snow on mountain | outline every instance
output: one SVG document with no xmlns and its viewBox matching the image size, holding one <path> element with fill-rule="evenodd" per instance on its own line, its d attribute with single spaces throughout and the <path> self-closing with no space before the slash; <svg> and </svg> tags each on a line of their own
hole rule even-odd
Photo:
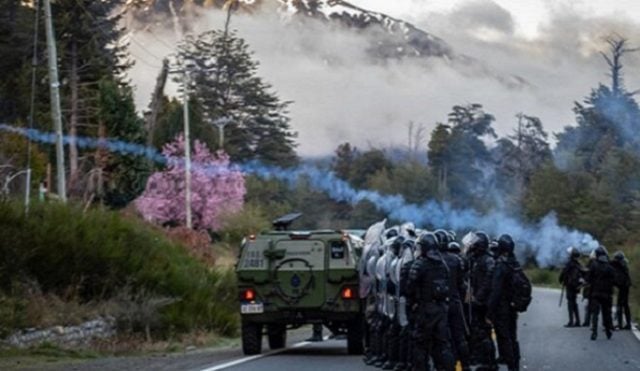
<svg viewBox="0 0 640 371">
<path fill-rule="evenodd" d="M 304 16 L 331 21 L 338 22 L 349 28 L 364 29 L 378 28 L 385 31 L 387 35 L 396 39 L 395 52 L 398 56 L 426 56 L 451 57 L 453 53 L 445 41 L 417 28 L 409 23 L 388 16 L 384 14 L 363 9 L 341 0 L 277 0 L 281 4 L 280 11 L 290 16 Z"/>
</svg>

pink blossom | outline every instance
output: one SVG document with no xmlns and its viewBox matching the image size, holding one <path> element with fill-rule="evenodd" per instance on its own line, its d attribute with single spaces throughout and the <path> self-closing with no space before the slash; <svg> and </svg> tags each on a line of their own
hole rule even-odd
<svg viewBox="0 0 640 371">
<path fill-rule="evenodd" d="M 198 229 L 218 230 L 221 226 L 221 217 L 225 214 L 237 212 L 242 209 L 246 191 L 244 177 L 240 171 L 230 166 L 229 156 L 221 150 L 212 154 L 205 144 L 195 140 L 192 150 L 191 188 L 191 203 L 193 228 Z M 162 152 L 167 160 L 168 167 L 163 171 L 155 173 L 149 177 L 144 193 L 134 201 L 134 205 L 147 221 L 162 224 L 167 223 L 186 224 L 185 194 L 184 137 L 180 134 L 174 141 L 166 144 Z"/>
</svg>

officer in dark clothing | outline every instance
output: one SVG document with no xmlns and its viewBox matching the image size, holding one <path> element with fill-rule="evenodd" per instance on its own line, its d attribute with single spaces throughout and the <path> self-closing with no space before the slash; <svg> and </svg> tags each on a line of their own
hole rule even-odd
<svg viewBox="0 0 640 371">
<path fill-rule="evenodd" d="M 389 266 L 387 273 L 388 278 L 387 285 L 387 295 L 391 298 L 389 306 L 393 308 L 388 315 L 389 319 L 389 325 L 384 335 L 387 360 L 381 367 L 384 370 L 393 370 L 396 366 L 398 362 L 399 356 L 400 336 L 401 328 L 398 318 L 397 312 L 399 293 L 399 278 L 396 274 L 396 270 L 401 262 L 403 250 L 403 244 L 406 239 L 402 236 L 397 236 L 390 247 L 393 259 Z"/>
<path fill-rule="evenodd" d="M 517 322 L 518 314 L 511 304 L 512 277 L 515 270 L 520 269 L 520 265 L 514 255 L 514 242 L 510 235 L 502 235 L 498 240 L 496 250 L 497 258 L 492 283 L 492 288 L 488 303 L 489 308 L 488 312 L 495 329 L 499 352 L 502 359 L 507 366 L 509 371 L 519 370 L 520 356 L 519 344 L 517 340 Z"/>
<path fill-rule="evenodd" d="M 600 245 L 595 251 L 596 258 L 593 263 L 588 274 L 587 281 L 591 286 L 591 295 L 590 297 L 592 317 L 591 321 L 592 331 L 591 340 L 597 340 L 598 315 L 602 311 L 603 323 L 605 328 L 605 332 L 608 339 L 612 338 L 612 332 L 613 328 L 611 311 L 613 290 L 615 278 L 615 270 L 611 267 L 606 249 Z"/>
<path fill-rule="evenodd" d="M 464 263 L 460 257 L 453 253 L 449 252 L 449 243 L 452 242 L 449 234 L 443 230 L 439 230 L 434 233 L 438 239 L 439 249 L 448 269 L 449 277 L 449 290 L 450 288 L 448 318 L 451 335 L 452 346 L 456 359 L 460 361 L 463 370 L 470 370 L 470 354 L 467 339 L 467 331 L 462 302 L 462 295 L 465 291 L 464 274 Z"/>
<path fill-rule="evenodd" d="M 582 277 L 583 269 L 579 261 L 580 253 L 577 249 L 571 247 L 569 250 L 569 260 L 562 271 L 559 277 L 559 281 L 565 288 L 569 317 L 569 321 L 564 327 L 580 327 L 580 316 L 577 301 L 579 290 L 584 281 Z"/>
<path fill-rule="evenodd" d="M 616 286 L 618 289 L 618 295 L 616 313 L 618 328 L 622 330 L 631 330 L 631 317 L 629 303 L 629 292 L 631 285 L 631 280 L 627 261 L 623 252 L 619 251 L 614 254 L 614 258 L 611 264 L 615 271 L 616 275 Z M 623 326 L 623 314 L 626 320 L 626 325 Z"/>
<path fill-rule="evenodd" d="M 415 260 L 407 254 L 413 254 L 415 247 L 413 240 L 408 240 L 403 243 L 405 254 L 400 272 L 400 303 L 398 313 L 399 321 L 401 326 L 399 350 L 398 355 L 398 362 L 393 370 L 398 371 L 409 370 L 412 366 L 412 329 L 413 317 L 410 309 L 413 304 L 410 299 L 407 287 L 409 283 L 409 272 Z"/>
<path fill-rule="evenodd" d="M 491 337 L 492 331 L 492 327 L 488 320 L 488 301 L 491 290 L 495 261 L 489 253 L 489 238 L 487 234 L 483 232 L 475 232 L 475 242 L 470 246 L 469 253 L 469 287 L 470 291 L 469 295 L 471 303 L 471 321 L 470 330 L 471 334 L 469 344 L 470 349 L 472 349 L 472 360 L 479 365 L 478 371 L 493 370 L 497 370 L 498 368 L 495 356 L 495 346 Z"/>
<path fill-rule="evenodd" d="M 582 325 L 584 327 L 590 327 L 591 325 L 592 314 L 591 296 L 591 292 L 592 288 L 588 282 L 586 282 L 582 292 L 584 302 L 586 299 L 585 310 L 585 317 L 584 321 Z M 585 273 L 584 271 L 583 276 L 587 277 L 593 266 L 596 258 L 595 254 L 595 250 L 590 254 Z"/>
<path fill-rule="evenodd" d="M 414 346 L 413 366 L 415 370 L 424 370 L 428 368 L 430 355 L 433 360 L 442 370 L 451 371 L 455 370 L 455 360 L 451 348 L 449 326 L 447 318 L 448 314 L 448 304 L 450 292 L 449 287 L 449 276 L 446 265 L 438 249 L 438 241 L 433 233 L 424 233 L 417 242 L 417 247 L 420 251 L 420 257 L 412 264 L 409 274 L 408 292 L 415 307 L 415 327 L 413 332 Z"/>
</svg>

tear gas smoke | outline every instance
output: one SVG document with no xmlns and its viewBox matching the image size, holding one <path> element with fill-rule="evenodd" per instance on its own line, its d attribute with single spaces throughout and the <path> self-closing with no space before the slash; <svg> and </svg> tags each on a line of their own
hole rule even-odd
<svg viewBox="0 0 640 371">
<path fill-rule="evenodd" d="M 559 262 L 568 246 L 573 246 L 584 251 L 597 247 L 598 243 L 591 235 L 559 225 L 556 215 L 551 213 L 535 224 L 526 224 L 498 210 L 485 214 L 469 209 L 455 209 L 448 203 L 431 200 L 419 205 L 408 203 L 403 197 L 396 195 L 385 195 L 369 190 L 357 190 L 331 172 L 311 165 L 302 165 L 295 168 L 287 169 L 271 166 L 266 166 L 257 162 L 238 165 L 243 172 L 267 179 L 276 179 L 284 182 L 293 188 L 301 178 L 307 179 L 312 188 L 327 193 L 334 201 L 345 202 L 353 205 L 363 201 L 369 201 L 392 219 L 403 221 L 412 221 L 418 225 L 452 229 L 460 231 L 483 230 L 493 236 L 503 233 L 510 233 L 518 243 L 525 243 L 534 254 L 538 263 L 544 267 Z M 74 139 L 80 148 L 104 148 L 110 151 L 124 155 L 144 156 L 150 160 L 162 164 L 167 164 L 166 158 L 155 149 L 114 139 L 98 139 L 78 137 Z M 25 136 L 42 143 L 54 143 L 56 134 L 0 124 L 0 130 Z M 213 176 L 219 173 L 219 168 L 193 164 L 194 171 L 205 171 Z M 67 144 L 71 138 L 67 136 L 63 139 Z"/>
</svg>

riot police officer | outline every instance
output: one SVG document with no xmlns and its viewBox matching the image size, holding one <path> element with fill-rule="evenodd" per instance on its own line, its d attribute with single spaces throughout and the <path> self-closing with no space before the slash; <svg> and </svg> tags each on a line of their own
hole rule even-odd
<svg viewBox="0 0 640 371">
<path fill-rule="evenodd" d="M 442 230 L 437 230 L 435 234 L 438 240 L 439 249 L 448 269 L 450 295 L 448 315 L 453 350 L 457 360 L 460 361 L 463 370 L 470 370 L 470 355 L 466 337 L 468 332 L 463 310 L 461 295 L 465 292 L 464 273 L 464 263 L 460 257 L 456 254 L 449 252 L 449 244 L 453 242 L 450 234 Z"/>
<path fill-rule="evenodd" d="M 517 322 L 518 314 L 511 304 L 512 277 L 515 271 L 521 268 L 514 254 L 514 242 L 510 235 L 505 234 L 499 237 L 495 251 L 497 257 L 492 283 L 492 287 L 488 303 L 488 314 L 494 326 L 499 350 L 500 357 L 507 366 L 509 371 L 519 370 L 520 354 L 519 345 L 517 339 Z"/>
<path fill-rule="evenodd" d="M 412 366 L 412 332 L 411 334 L 413 319 L 411 309 L 413 303 L 409 299 L 407 287 L 409 283 L 409 272 L 414 262 L 415 245 L 413 240 L 406 240 L 403 244 L 403 249 L 400 269 L 399 288 L 400 297 L 398 301 L 398 322 L 400 326 L 400 333 L 398 349 L 398 361 L 394 369 L 396 371 L 402 371 L 409 370 Z"/>
<path fill-rule="evenodd" d="M 580 286 L 584 283 L 583 275 L 583 268 L 579 261 L 580 253 L 576 248 L 572 247 L 568 249 L 569 255 L 569 260 L 562 271 L 559 277 L 559 282 L 565 287 L 568 310 L 569 316 L 569 320 L 565 327 L 580 327 L 580 316 L 577 302 L 577 298 Z"/>
<path fill-rule="evenodd" d="M 631 280 L 626 258 L 622 251 L 619 251 L 614 254 L 614 258 L 611 264 L 615 271 L 616 275 L 616 286 L 618 289 L 618 293 L 616 313 L 618 328 L 622 330 L 631 330 L 631 317 L 629 303 L 629 292 L 631 285 Z M 626 325 L 623 326 L 623 314 L 626 320 Z"/>
<path fill-rule="evenodd" d="M 451 371 L 455 369 L 455 360 L 451 349 L 448 319 L 448 304 L 450 292 L 449 287 L 449 276 L 446 265 L 438 249 L 438 243 L 436 237 L 433 233 L 423 233 L 418 240 L 417 247 L 420 251 L 420 255 L 410 268 L 408 287 L 409 295 L 415 306 L 414 315 L 415 323 L 413 332 L 414 348 L 413 367 L 417 370 L 424 370 L 428 368 L 430 356 L 435 363 L 444 370 Z"/>
<path fill-rule="evenodd" d="M 488 309 L 487 304 L 492 287 L 492 283 L 495 261 L 489 252 L 489 238 L 487 234 L 483 232 L 476 232 L 469 250 L 469 290 L 468 297 L 471 305 L 470 336 L 469 346 L 472 351 L 472 360 L 479 365 L 478 370 L 497 370 L 498 368 L 495 356 L 495 346 L 491 337 L 492 329 L 490 322 L 488 320 Z"/>
<path fill-rule="evenodd" d="M 595 251 L 595 259 L 590 268 L 587 278 L 587 280 L 591 287 L 590 299 L 591 307 L 591 325 L 592 331 L 591 340 L 597 340 L 598 315 L 601 312 L 606 335 L 609 340 L 612 336 L 612 332 L 613 328 L 611 311 L 613 290 L 615 278 L 615 273 L 609 262 L 608 253 L 604 247 L 600 246 Z"/>
<path fill-rule="evenodd" d="M 390 262 L 387 269 L 387 286 L 386 309 L 385 313 L 388 319 L 389 324 L 384 337 L 385 352 L 387 357 L 386 362 L 381 365 L 383 370 L 393 370 L 398 362 L 399 357 L 400 335 L 401 328 L 398 319 L 397 312 L 399 297 L 399 267 L 401 263 L 401 251 L 403 243 L 406 239 L 402 236 L 397 236 L 390 245 Z"/>
</svg>

